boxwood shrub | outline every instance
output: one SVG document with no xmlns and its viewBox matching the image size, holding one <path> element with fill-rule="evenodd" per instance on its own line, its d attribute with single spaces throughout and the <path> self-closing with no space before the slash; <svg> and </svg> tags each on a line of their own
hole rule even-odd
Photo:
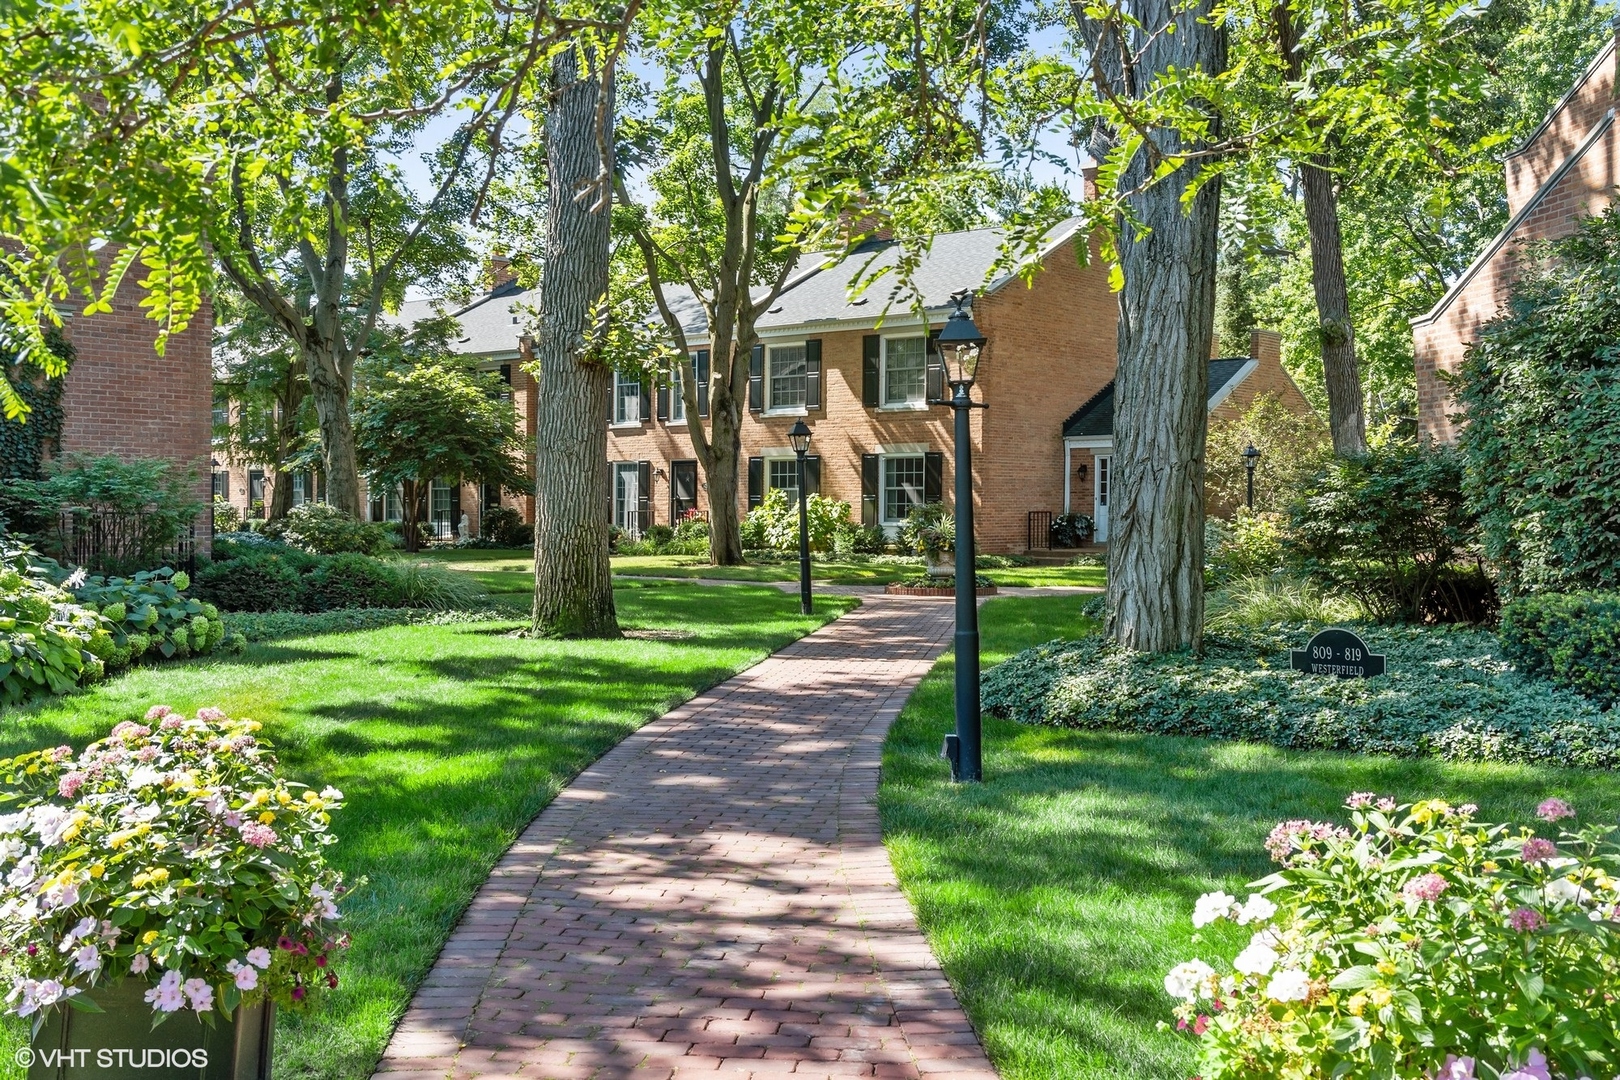
<svg viewBox="0 0 1620 1080">
<path fill-rule="evenodd" d="M 196 593 L 225 611 L 265 611 L 301 610 L 303 589 L 300 567 L 303 562 L 276 551 L 255 551 L 199 567 L 196 578 Z"/>
<path fill-rule="evenodd" d="M 1503 658 L 1494 636 L 1481 630 L 1365 625 L 1356 627 L 1373 651 L 1386 655 L 1388 675 L 1367 679 L 1333 679 L 1291 671 L 1288 650 L 1304 647 L 1315 627 L 1301 624 L 1278 624 L 1205 637 L 1205 653 L 1144 654 L 1122 649 L 1102 635 L 1050 642 L 1024 652 L 985 673 L 982 679 L 983 706 L 995 715 L 1030 723 L 1263 742 L 1287 748 L 1371 752 L 1464 760 L 1542 762 L 1602 769 L 1620 765 L 1620 719 L 1574 691 L 1519 671 Z"/>
<path fill-rule="evenodd" d="M 322 560 L 305 581 L 303 603 L 305 610 L 314 611 L 374 607 L 385 608 L 403 606 L 403 595 L 399 574 L 391 567 L 377 560 L 356 554 L 340 554 Z"/>
<path fill-rule="evenodd" d="M 1504 655 L 1525 672 L 1549 679 L 1611 707 L 1620 700 L 1620 593 L 1585 592 L 1565 594 L 1544 594 L 1519 598 L 1503 606 L 1499 633 Z"/>
</svg>

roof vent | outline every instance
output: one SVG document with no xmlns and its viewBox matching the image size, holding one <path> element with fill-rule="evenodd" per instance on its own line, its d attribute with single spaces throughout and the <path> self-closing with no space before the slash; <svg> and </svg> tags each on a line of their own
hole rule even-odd
<svg viewBox="0 0 1620 1080">
<path fill-rule="evenodd" d="M 767 314 L 773 314 L 780 313 L 783 309 L 781 305 L 768 309 L 767 310 Z"/>
</svg>

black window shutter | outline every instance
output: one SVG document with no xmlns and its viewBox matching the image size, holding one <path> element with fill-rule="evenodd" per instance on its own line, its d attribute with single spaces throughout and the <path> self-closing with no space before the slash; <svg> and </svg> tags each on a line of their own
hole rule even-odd
<svg viewBox="0 0 1620 1080">
<path fill-rule="evenodd" d="M 610 392 L 608 400 L 607 421 L 610 425 L 615 424 L 617 419 L 616 407 L 619 389 L 619 381 L 624 377 L 615 373 L 610 380 Z"/>
<path fill-rule="evenodd" d="M 862 477 L 861 521 L 863 526 L 872 527 L 879 525 L 880 463 L 880 456 L 875 454 L 863 454 L 861 463 Z"/>
<path fill-rule="evenodd" d="M 459 480 L 451 481 L 452 497 L 451 520 L 450 524 L 453 535 L 458 527 L 462 511 L 461 506 L 461 485 Z"/>
<path fill-rule="evenodd" d="M 652 524 L 650 509 L 650 501 L 652 473 L 652 463 L 648 461 L 639 461 L 638 466 L 638 502 L 637 507 L 639 528 L 643 531 Z"/>
<path fill-rule="evenodd" d="M 749 372 L 749 409 L 753 412 L 761 412 L 764 407 L 764 345 L 757 344 L 752 347 Z"/>
<path fill-rule="evenodd" d="M 863 404 L 868 407 L 875 407 L 879 406 L 880 388 L 880 374 L 879 369 L 881 353 L 881 337 L 877 335 L 866 335 L 863 340 Z"/>
<path fill-rule="evenodd" d="M 820 339 L 811 339 L 806 342 L 807 374 L 807 394 L 806 405 L 807 409 L 820 409 L 822 405 L 822 343 Z"/>
<path fill-rule="evenodd" d="M 925 456 L 925 470 L 924 499 L 925 503 L 938 503 L 942 501 L 943 493 L 943 452 L 927 452 Z"/>
<path fill-rule="evenodd" d="M 668 421 L 670 413 L 670 402 L 671 388 L 667 379 L 659 378 L 657 392 L 657 419 L 662 422 Z"/>
<path fill-rule="evenodd" d="M 929 333 L 926 343 L 926 376 L 925 399 L 931 403 L 946 400 L 944 364 L 937 347 L 938 330 Z"/>
<path fill-rule="evenodd" d="M 709 404 L 710 354 L 708 350 L 698 350 L 696 355 L 695 368 L 698 405 L 698 415 L 700 419 L 708 418 L 709 412 Z"/>
<path fill-rule="evenodd" d="M 820 494 L 821 464 L 821 459 L 819 455 L 805 455 L 805 479 L 804 484 L 806 496 Z"/>
<path fill-rule="evenodd" d="M 640 383 L 640 419 L 644 422 L 651 418 L 651 390 L 648 377 L 644 375 Z"/>
<path fill-rule="evenodd" d="M 749 457 L 748 465 L 747 508 L 752 510 L 760 506 L 762 502 L 764 483 L 764 457 Z"/>
</svg>

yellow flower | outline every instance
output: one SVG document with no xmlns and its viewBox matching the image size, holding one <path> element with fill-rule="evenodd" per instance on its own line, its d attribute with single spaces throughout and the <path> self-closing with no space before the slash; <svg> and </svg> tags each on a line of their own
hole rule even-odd
<svg viewBox="0 0 1620 1080">
<path fill-rule="evenodd" d="M 1392 997 L 1392 991 L 1386 987 L 1373 987 L 1369 993 L 1370 1000 L 1374 1007 L 1381 1008 L 1389 1004 Z"/>
<path fill-rule="evenodd" d="M 1500 868 L 1498 864 L 1493 860 L 1489 860 L 1484 863 L 1484 870 L 1489 873 L 1496 873 Z"/>
<path fill-rule="evenodd" d="M 1386 959 L 1381 961 L 1377 964 L 1376 969 L 1380 974 L 1387 976 L 1394 975 L 1398 969 L 1392 961 Z"/>
<path fill-rule="evenodd" d="M 1362 1015 L 1366 1008 L 1368 1001 L 1365 994 L 1357 993 L 1350 998 L 1347 1002 L 1347 1007 L 1351 1014 L 1358 1016 Z"/>
<path fill-rule="evenodd" d="M 135 875 L 131 884 L 138 889 L 150 884 L 161 884 L 167 881 L 169 874 L 166 868 L 161 867 Z"/>
<path fill-rule="evenodd" d="M 258 816 L 258 821 L 267 825 L 274 823 L 276 819 L 276 815 L 272 812 L 267 810 Z"/>
<path fill-rule="evenodd" d="M 141 939 L 143 945 L 150 945 L 158 939 L 159 934 L 156 930 L 152 930 L 145 933 Z"/>
<path fill-rule="evenodd" d="M 285 806 L 290 805 L 293 801 L 289 793 L 284 790 L 278 790 L 275 796 L 276 800 L 280 805 Z"/>
<path fill-rule="evenodd" d="M 318 803 L 320 799 L 317 793 L 310 790 L 306 790 L 303 796 L 303 800 L 307 803 L 313 804 Z"/>
<path fill-rule="evenodd" d="M 104 863 L 97 862 L 89 868 L 90 876 L 94 879 L 99 879 L 104 875 L 106 867 Z"/>
<path fill-rule="evenodd" d="M 39 766 L 36 764 L 29 765 L 25 771 L 29 775 L 36 775 L 39 771 Z"/>
</svg>

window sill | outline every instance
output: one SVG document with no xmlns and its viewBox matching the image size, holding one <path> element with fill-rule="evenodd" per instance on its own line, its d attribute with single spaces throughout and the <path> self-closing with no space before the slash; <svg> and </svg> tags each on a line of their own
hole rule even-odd
<svg viewBox="0 0 1620 1080">
<path fill-rule="evenodd" d="M 688 422 L 685 420 L 673 420 L 664 422 L 667 428 L 681 428 L 683 429 L 688 427 Z"/>
<path fill-rule="evenodd" d="M 880 405 L 876 407 L 876 411 L 880 413 L 925 412 L 931 408 L 930 404 L 926 400 L 912 403 Z"/>
<path fill-rule="evenodd" d="M 634 421 L 615 423 L 610 424 L 610 430 L 641 430 L 645 425 L 645 421 Z"/>
<path fill-rule="evenodd" d="M 808 409 L 805 407 L 790 407 L 792 408 L 772 409 L 765 410 L 762 415 L 766 417 L 808 417 Z"/>
</svg>

